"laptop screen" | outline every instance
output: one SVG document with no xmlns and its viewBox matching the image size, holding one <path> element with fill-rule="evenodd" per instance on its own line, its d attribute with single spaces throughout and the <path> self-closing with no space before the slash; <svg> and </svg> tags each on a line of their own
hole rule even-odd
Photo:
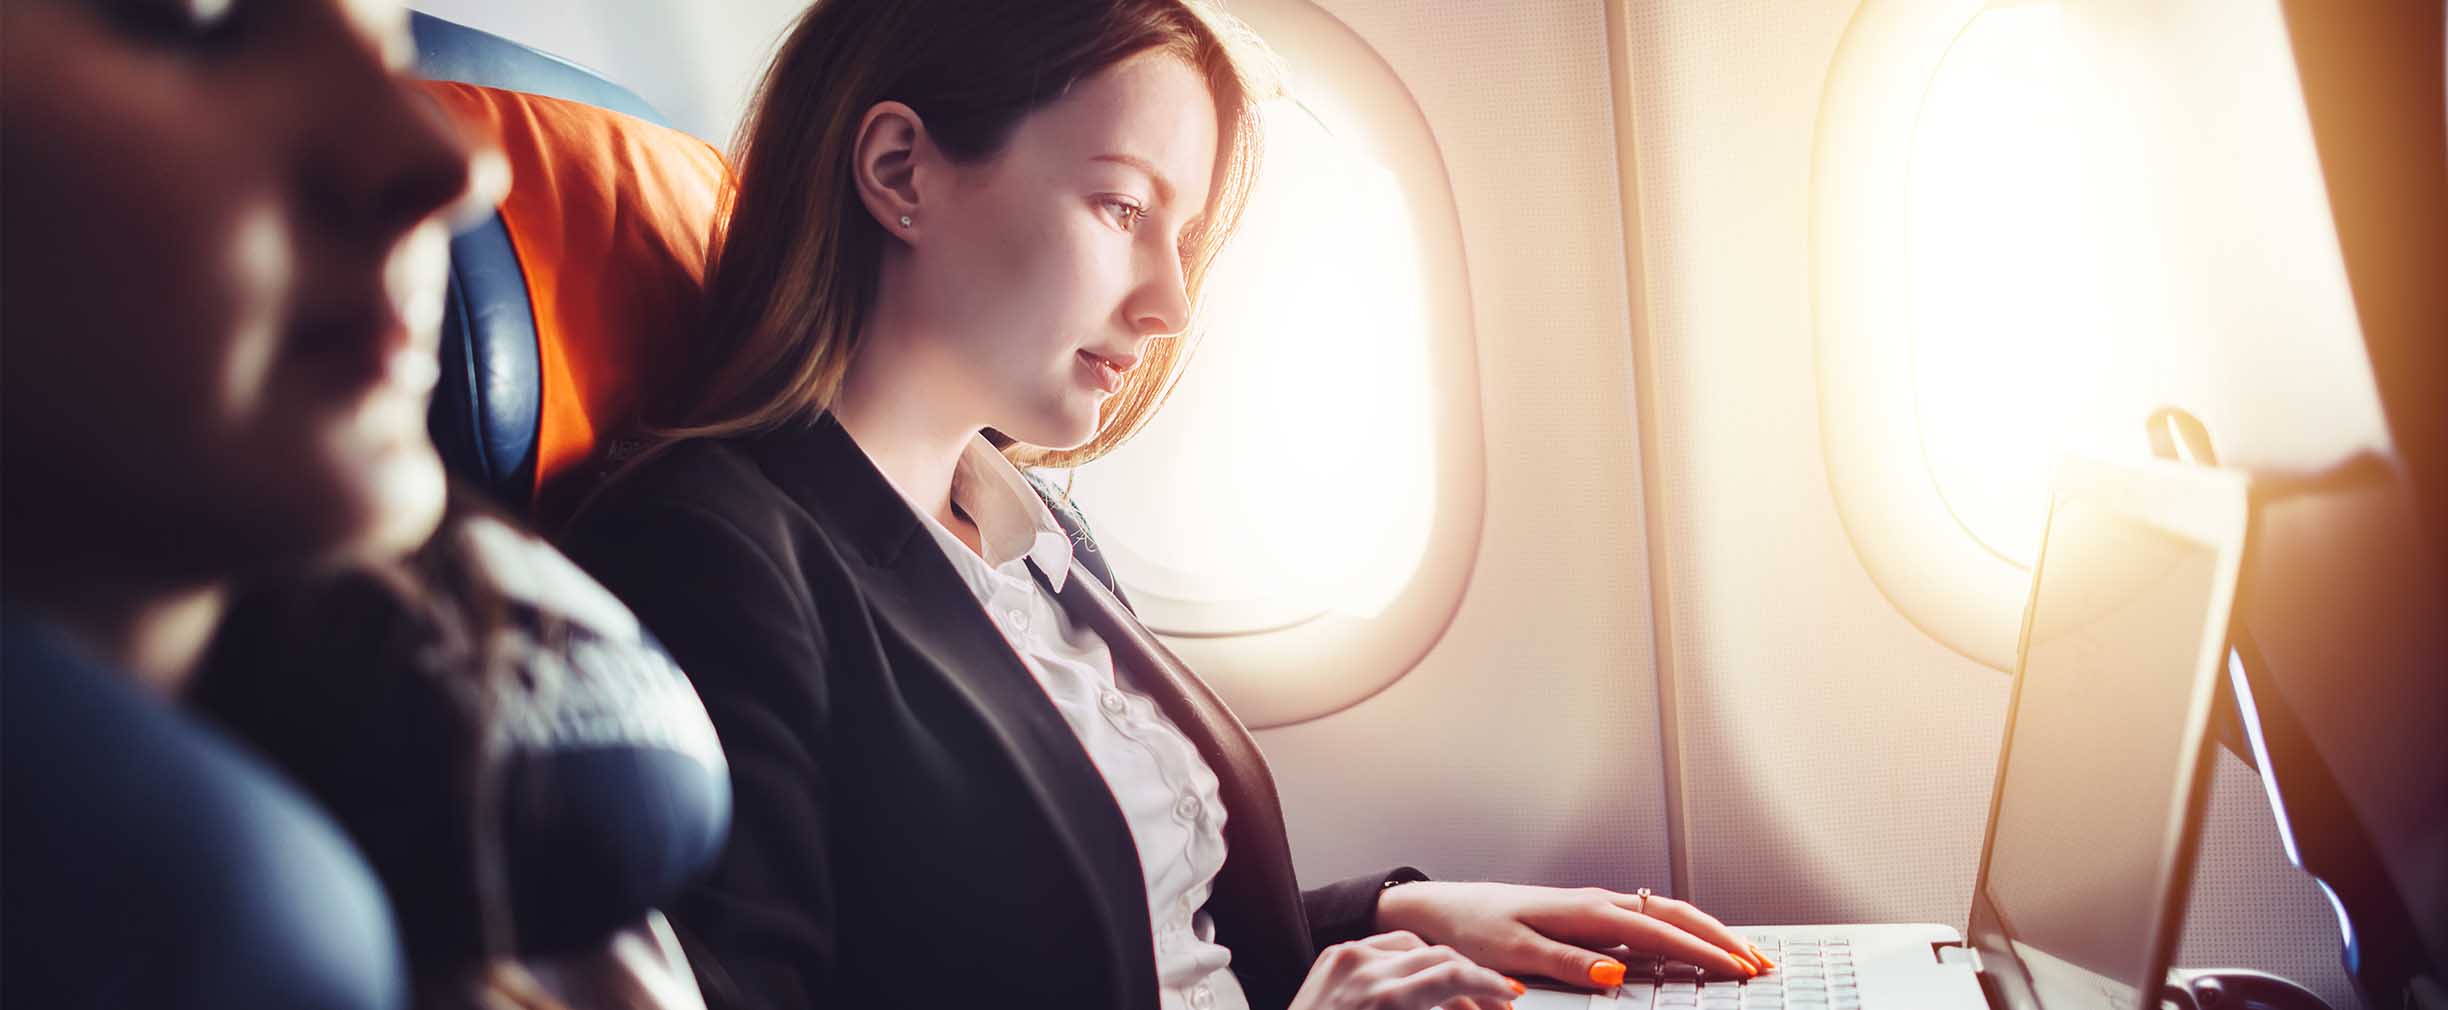
<svg viewBox="0 0 2448 1010">
<path fill-rule="evenodd" d="M 2182 871 L 2208 708 L 2232 598 L 2238 545 L 2197 539 L 2163 520 L 2120 507 L 2116 495 L 2092 496 L 2062 492 L 2052 513 L 2029 612 L 2007 752 L 2002 763 L 1981 892 L 1994 931 L 1981 946 L 2011 951 L 2029 988 L 2027 999 L 2048 1010 L 2158 1006 L 2157 977 L 2165 972 L 2166 940 L 2181 907 Z"/>
</svg>

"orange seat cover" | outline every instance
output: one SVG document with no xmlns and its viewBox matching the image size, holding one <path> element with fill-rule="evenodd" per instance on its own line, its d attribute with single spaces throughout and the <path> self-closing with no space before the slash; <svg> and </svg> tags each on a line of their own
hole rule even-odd
<svg viewBox="0 0 2448 1010">
<path fill-rule="evenodd" d="M 508 159 L 513 182 L 499 209 L 524 274 L 539 340 L 540 402 L 534 517 L 547 527 L 565 518 L 606 466 L 610 441 L 632 426 L 655 378 L 676 373 L 701 299 L 710 238 L 728 169 L 720 153 L 707 143 L 672 129 L 583 103 L 439 80 L 424 85 L 477 141 L 493 143 Z"/>
</svg>

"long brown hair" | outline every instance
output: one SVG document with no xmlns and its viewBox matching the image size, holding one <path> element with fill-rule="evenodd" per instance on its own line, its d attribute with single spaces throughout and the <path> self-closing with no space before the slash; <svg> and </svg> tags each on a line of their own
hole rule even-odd
<svg viewBox="0 0 2448 1010">
<path fill-rule="evenodd" d="M 1183 241 L 1185 288 L 1195 308 L 1208 268 L 1237 222 L 1261 156 L 1257 104 L 1274 86 L 1273 64 L 1247 29 L 1195 0 L 817 0 L 794 24 L 762 81 L 734 146 L 735 183 L 726 195 L 709 266 L 704 320 L 681 378 L 646 416 L 651 441 L 730 436 L 812 419 L 837 395 L 877 286 L 884 234 L 859 201 L 851 175 L 857 128 L 865 112 L 881 100 L 902 101 L 922 117 L 932 141 L 958 162 L 973 163 L 996 156 L 1025 115 L 1061 97 L 1073 84 L 1149 50 L 1177 54 L 1201 74 L 1216 99 L 1219 133 L 1217 179 L 1202 221 Z M 1140 430 L 1169 393 L 1188 354 L 1189 335 L 1150 343 L 1145 361 L 1102 406 L 1099 432 L 1084 446 L 1060 451 L 1010 442 L 1003 452 L 1018 464 L 1072 467 L 1108 452 Z"/>
</svg>

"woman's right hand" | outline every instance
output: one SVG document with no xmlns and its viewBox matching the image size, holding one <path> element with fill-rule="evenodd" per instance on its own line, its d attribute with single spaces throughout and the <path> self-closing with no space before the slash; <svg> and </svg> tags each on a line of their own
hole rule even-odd
<svg viewBox="0 0 2448 1010">
<path fill-rule="evenodd" d="M 1508 1006 L 1511 999 L 1526 990 L 1508 977 L 1473 963 L 1449 947 L 1428 945 L 1411 932 L 1395 931 L 1328 947 L 1312 966 L 1289 1010 L 1491 1010 Z"/>
</svg>

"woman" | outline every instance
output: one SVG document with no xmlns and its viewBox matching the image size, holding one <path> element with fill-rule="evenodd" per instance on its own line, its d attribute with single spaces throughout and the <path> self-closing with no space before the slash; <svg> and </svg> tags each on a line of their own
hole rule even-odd
<svg viewBox="0 0 2448 1010">
<path fill-rule="evenodd" d="M 715 1005 L 774 1007 L 935 1005 L 970 997 L 1027 1007 L 1405 1007 L 1501 1003 L 1520 990 L 1497 970 L 1604 984 L 1624 968 L 1603 952 L 1619 944 L 1746 976 L 1762 966 L 1734 934 L 1688 905 L 1643 895 L 1422 881 L 1405 869 L 1297 893 L 1271 781 L 1246 732 L 1120 608 L 1080 524 L 1056 519 L 1012 462 L 1072 465 L 1111 449 L 1144 423 L 1174 377 L 1199 286 L 1254 174 L 1257 90 L 1236 54 L 1256 47 L 1183 0 L 1023 4 L 821 0 L 788 35 L 744 131 L 737 190 L 709 282 L 708 322 L 665 418 L 671 439 L 596 497 L 565 543 L 661 637 L 704 695 L 736 772 L 734 838 L 709 882 L 673 911 Z"/>
<path fill-rule="evenodd" d="M 11 1006 L 401 1007 L 408 992 L 390 908 L 361 856 L 296 789 L 182 706 L 182 697 L 240 582 L 402 555 L 433 530 L 444 505 L 442 469 L 424 431 L 446 243 L 445 214 L 493 198 L 462 141 L 399 78 L 407 28 L 397 3 L 327 0 L 210 4 L 101 0 L 13 0 L 0 9 L 0 289 L 7 366 L 0 373 L 0 584 L 7 694 L 0 716 L 6 998 Z"/>
<path fill-rule="evenodd" d="M 696 1006 L 687 968 L 654 948 L 649 906 L 718 848 L 727 801 L 726 778 L 701 707 L 624 610 L 541 543 L 447 498 L 441 465 L 425 432 L 450 215 L 489 208 L 501 183 L 399 72 L 410 46 L 402 7 L 354 0 L 178 4 L 131 0 L 25 0 L 0 7 L 0 288 L 7 368 L 0 370 L 0 650 L 6 675 L 0 765 L 0 957 L 9 1007 Z"/>
</svg>

